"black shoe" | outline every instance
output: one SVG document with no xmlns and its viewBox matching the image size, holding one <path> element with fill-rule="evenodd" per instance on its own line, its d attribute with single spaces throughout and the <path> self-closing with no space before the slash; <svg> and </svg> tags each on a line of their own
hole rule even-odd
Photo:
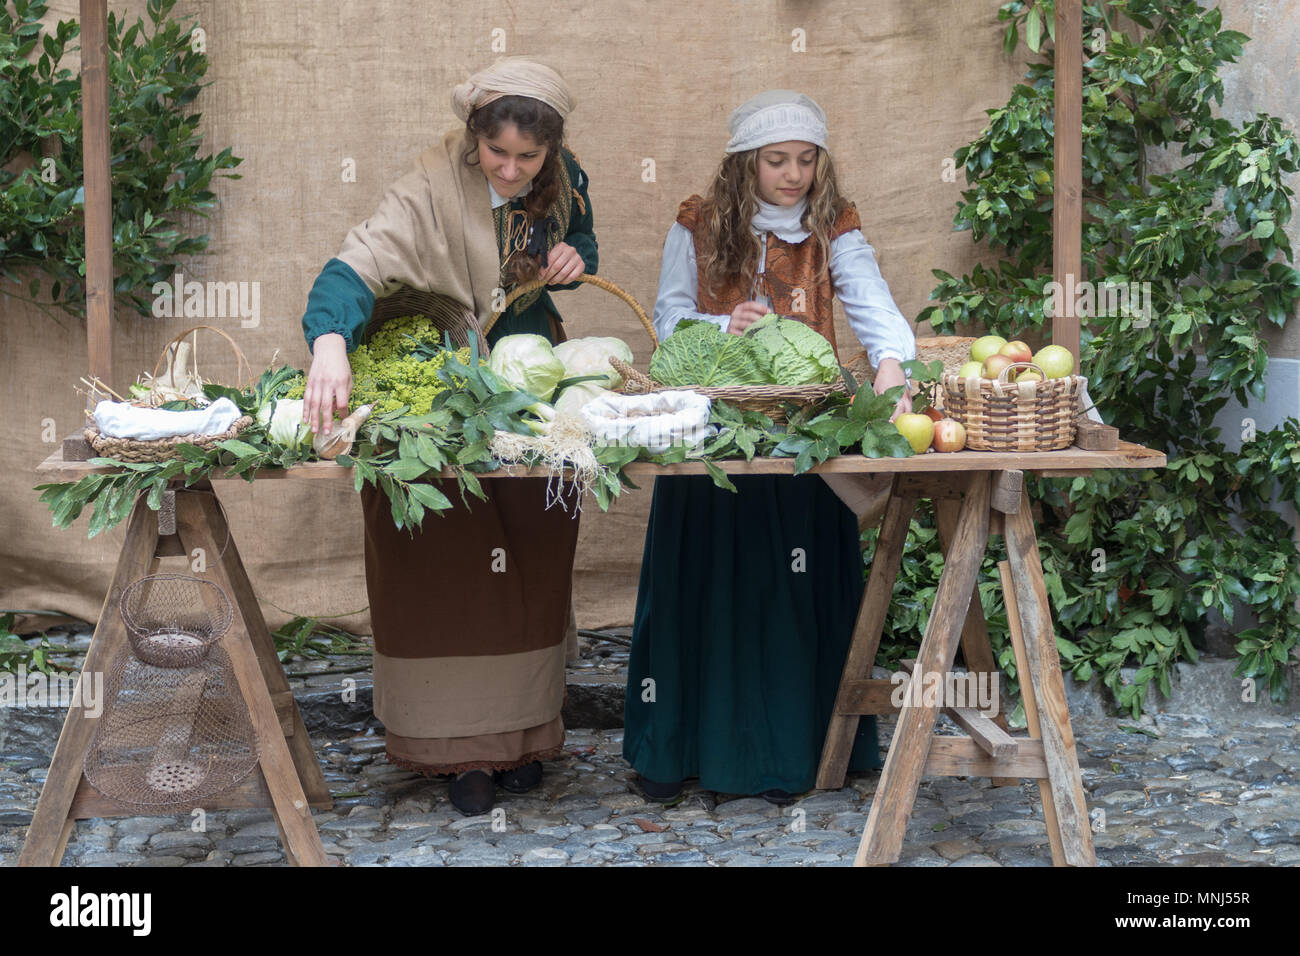
<svg viewBox="0 0 1300 956">
<path fill-rule="evenodd" d="M 482 770 L 473 770 L 456 777 L 449 786 L 450 799 L 454 806 L 467 816 L 476 816 L 484 814 L 491 810 L 495 801 L 495 786 L 492 775 Z"/>
<path fill-rule="evenodd" d="M 682 794 L 682 785 L 681 781 L 666 783 L 654 781 L 639 774 L 634 781 L 643 796 L 650 801 L 668 804 L 678 801 Z"/>
<path fill-rule="evenodd" d="M 778 789 L 772 789 L 762 793 L 761 797 L 769 803 L 780 807 L 789 806 L 795 802 L 795 796 L 786 791 Z"/>
<path fill-rule="evenodd" d="M 541 762 L 535 761 L 520 767 L 509 770 L 497 772 L 496 777 L 497 783 L 510 793 L 520 794 L 530 791 L 539 785 L 542 778 L 543 768 Z"/>
</svg>

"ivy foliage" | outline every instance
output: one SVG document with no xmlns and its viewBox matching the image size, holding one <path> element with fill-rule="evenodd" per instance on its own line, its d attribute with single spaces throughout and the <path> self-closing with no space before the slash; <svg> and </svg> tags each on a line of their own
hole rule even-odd
<svg viewBox="0 0 1300 956">
<path fill-rule="evenodd" d="M 1284 227 L 1291 218 L 1293 192 L 1285 178 L 1300 168 L 1298 140 L 1278 118 L 1260 113 L 1237 125 L 1213 114 L 1224 98 L 1220 69 L 1240 57 L 1249 38 L 1222 27 L 1221 13 L 1191 0 L 1114 0 L 1084 4 L 1083 160 L 1083 280 L 1135 289 L 1150 282 L 1149 302 L 1129 298 L 1082 319 L 1080 363 L 1098 410 L 1125 438 L 1166 452 L 1170 467 L 1160 471 L 1096 472 L 1089 478 L 1044 480 L 1034 490 L 1047 504 L 1039 534 L 1044 557 L 1060 569 L 1063 592 L 1054 603 L 1059 623 L 1080 651 L 1065 662 L 1079 680 L 1099 674 L 1122 708 L 1138 715 L 1151 684 L 1168 696 L 1175 663 L 1198 658 L 1211 608 L 1234 626 L 1243 607 L 1259 623 L 1237 632 L 1238 676 L 1266 682 L 1274 700 L 1285 699 L 1287 663 L 1300 636 L 1300 555 L 1275 501 L 1299 505 L 1300 422 L 1293 418 L 1268 431 L 1249 419 L 1227 437 L 1212 423 L 1229 401 L 1264 400 L 1268 356 L 1262 335 L 1269 325 L 1283 326 L 1300 301 L 1300 277 Z M 1038 59 L 979 136 L 954 154 L 967 179 L 954 226 L 1003 254 L 995 269 L 978 266 L 960 278 L 936 269 L 935 304 L 919 315 L 941 333 L 974 328 L 1014 338 L 1043 329 L 1052 267 L 1053 105 L 1052 2 L 1015 0 L 1000 7 L 1009 52 L 1023 40 Z"/>
<path fill-rule="evenodd" d="M 141 292 L 171 276 L 178 263 L 207 248 L 209 235 L 187 235 L 192 216 L 206 216 L 218 203 L 211 188 L 213 176 L 240 178 L 229 171 L 243 161 L 228 148 L 203 156 L 198 113 L 189 111 L 202 88 L 209 61 L 194 24 L 170 18 L 176 0 L 147 0 L 147 17 L 130 24 L 110 10 L 107 25 L 113 259 L 116 296 L 148 315 L 151 302 Z M 0 183 L 0 275 L 16 284 L 24 282 L 31 301 L 76 315 L 84 315 L 85 267 L 82 104 L 80 78 L 62 63 L 81 32 L 77 21 L 60 21 L 51 32 L 43 27 L 47 0 L 0 0 Z"/>
</svg>

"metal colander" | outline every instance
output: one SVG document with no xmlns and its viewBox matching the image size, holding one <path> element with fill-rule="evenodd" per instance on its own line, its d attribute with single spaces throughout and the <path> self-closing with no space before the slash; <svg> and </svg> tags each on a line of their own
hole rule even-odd
<svg viewBox="0 0 1300 956">
<path fill-rule="evenodd" d="M 231 605 L 223 590 L 212 583 L 183 575 L 152 575 L 134 582 L 123 594 L 119 604 L 132 646 L 117 653 L 106 677 L 104 708 L 83 766 L 88 782 L 105 796 L 126 804 L 159 809 L 188 808 L 241 782 L 258 764 L 258 743 L 227 653 L 216 643 L 232 620 Z"/>
</svg>

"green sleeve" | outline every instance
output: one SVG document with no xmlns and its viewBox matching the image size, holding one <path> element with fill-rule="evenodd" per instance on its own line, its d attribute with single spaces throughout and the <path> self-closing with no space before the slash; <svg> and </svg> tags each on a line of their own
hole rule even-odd
<svg viewBox="0 0 1300 956">
<path fill-rule="evenodd" d="M 562 152 L 570 178 L 578 195 L 573 198 L 568 232 L 564 240 L 578 252 L 585 264 L 585 274 L 596 274 L 598 267 L 598 248 L 594 228 L 594 219 L 588 191 L 589 179 L 567 148 Z M 580 283 L 574 282 L 562 285 L 549 285 L 551 289 L 575 289 Z"/>
<path fill-rule="evenodd" d="M 364 282 L 351 267 L 338 258 L 332 258 L 317 277 L 309 294 L 307 308 L 302 320 L 304 336 L 314 355 L 314 341 L 318 336 L 329 333 L 340 333 L 347 342 L 347 350 L 350 354 L 358 345 L 372 312 L 375 298 Z"/>
</svg>

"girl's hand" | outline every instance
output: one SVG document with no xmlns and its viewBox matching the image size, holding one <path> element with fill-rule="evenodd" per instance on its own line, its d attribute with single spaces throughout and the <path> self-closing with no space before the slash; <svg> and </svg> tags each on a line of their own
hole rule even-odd
<svg viewBox="0 0 1300 956">
<path fill-rule="evenodd" d="M 756 322 L 769 312 L 769 308 L 757 301 L 751 300 L 737 305 L 731 314 L 730 320 L 727 331 L 733 334 L 742 334 L 748 327 Z"/>
<path fill-rule="evenodd" d="M 341 417 L 346 416 L 352 385 L 352 374 L 346 350 L 346 340 L 338 333 L 328 333 L 315 338 L 312 361 L 308 374 L 304 397 L 303 420 L 312 430 L 324 435 L 330 435 L 335 411 Z"/>
<path fill-rule="evenodd" d="M 875 394 L 882 394 L 891 387 L 907 385 L 907 380 L 897 359 L 889 358 L 882 360 L 880 366 L 877 370 L 873 386 Z M 899 415 L 912 412 L 911 396 L 905 391 L 903 395 L 898 402 L 890 421 L 894 421 Z"/>
<path fill-rule="evenodd" d="M 566 284 L 574 281 L 585 272 L 585 263 L 580 254 L 570 244 L 559 242 L 547 252 L 547 267 L 539 272 L 539 277 L 549 284 Z"/>
</svg>

